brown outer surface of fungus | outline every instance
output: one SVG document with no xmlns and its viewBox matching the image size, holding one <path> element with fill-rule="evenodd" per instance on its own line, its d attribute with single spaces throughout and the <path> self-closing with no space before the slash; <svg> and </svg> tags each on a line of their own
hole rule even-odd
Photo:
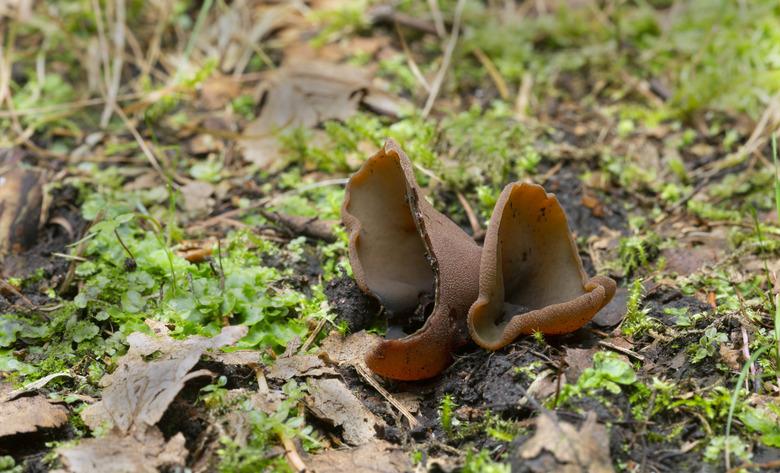
<svg viewBox="0 0 780 473">
<path fill-rule="evenodd" d="M 380 151 L 366 161 L 359 171 L 354 174 L 347 185 L 341 216 L 349 236 L 349 257 L 357 283 L 363 291 L 376 297 L 389 311 L 402 313 L 416 309 L 422 295 L 435 293 L 434 308 L 421 329 L 413 334 L 397 340 L 384 340 L 370 350 L 365 357 L 368 367 L 380 375 L 397 380 L 418 380 L 436 376 L 451 363 L 453 350 L 469 341 L 465 315 L 477 297 L 480 259 L 480 247 L 460 227 L 435 209 L 424 199 L 416 182 L 411 162 L 395 142 L 388 140 Z"/>
<path fill-rule="evenodd" d="M 468 324 L 471 337 L 482 347 L 493 350 L 503 347 L 522 334 L 531 334 L 537 331 L 547 334 L 563 334 L 579 329 L 610 301 L 616 289 L 616 283 L 608 277 L 598 276 L 589 279 L 585 273 L 563 209 L 554 194 L 547 194 L 541 186 L 525 183 L 513 183 L 505 187 L 494 209 L 486 235 L 480 265 L 479 296 L 468 313 Z"/>
<path fill-rule="evenodd" d="M 43 205 L 42 176 L 39 172 L 31 169 L 24 168 L 18 162 L 9 164 L 7 171 L 0 169 L 0 261 L 7 253 L 18 253 L 32 246 L 35 242 L 40 222 Z"/>
</svg>

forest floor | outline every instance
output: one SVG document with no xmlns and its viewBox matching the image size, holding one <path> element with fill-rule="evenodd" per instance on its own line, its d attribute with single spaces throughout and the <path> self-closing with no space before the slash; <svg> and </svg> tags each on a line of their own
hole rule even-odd
<svg viewBox="0 0 780 473">
<path fill-rule="evenodd" d="M 224 471 L 340 471 L 587 472 L 780 471 L 780 181 L 772 132 L 780 123 L 780 9 L 774 1 L 436 1 L 313 0 L 308 2 L 139 0 L 0 1 L 0 251 L 3 255 L 0 291 L 0 472 Z M 586 327 L 565 336 L 524 336 L 495 353 L 467 344 L 440 376 L 421 382 L 393 382 L 369 372 L 362 354 L 388 330 L 382 307 L 359 289 L 352 276 L 340 214 L 347 178 L 391 137 L 412 159 L 427 199 L 480 243 L 501 188 L 512 181 L 533 181 L 557 196 L 566 213 L 588 275 L 605 274 L 619 282 L 615 298 Z"/>
</svg>

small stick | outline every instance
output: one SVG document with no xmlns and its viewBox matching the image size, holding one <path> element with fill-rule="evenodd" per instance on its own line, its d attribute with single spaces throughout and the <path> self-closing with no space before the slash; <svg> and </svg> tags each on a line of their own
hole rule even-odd
<svg viewBox="0 0 780 473">
<path fill-rule="evenodd" d="M 419 423 L 411 413 L 396 399 L 373 378 L 372 374 L 368 372 L 367 368 L 362 365 L 362 362 L 354 365 L 357 372 L 392 405 L 406 418 L 411 428 L 416 428 Z"/>
<path fill-rule="evenodd" d="M 443 16 L 440 9 L 438 4 L 438 0 L 428 0 L 429 7 L 433 18 L 434 24 L 437 34 L 440 38 L 444 38 L 446 35 L 446 31 Z"/>
<path fill-rule="evenodd" d="M 469 202 L 461 192 L 457 192 L 456 195 L 466 214 L 470 224 L 472 231 L 472 235 L 474 239 L 478 239 L 484 235 L 484 231 L 481 227 L 479 220 Z"/>
<path fill-rule="evenodd" d="M 465 0 L 458 0 L 455 11 L 455 15 L 451 32 L 448 42 L 446 46 L 442 63 L 433 82 L 431 91 L 422 112 L 422 117 L 426 118 L 432 109 L 441 88 L 452 58 L 457 41 L 459 36 L 462 13 L 465 4 Z"/>
<path fill-rule="evenodd" d="M 645 360 L 644 356 L 641 355 L 632 350 L 615 345 L 605 341 L 599 341 L 597 344 L 601 346 L 620 353 L 636 359 L 641 362 L 644 362 Z"/>
<path fill-rule="evenodd" d="M 508 101 L 510 96 L 507 84 L 497 68 L 493 62 L 481 49 L 477 47 L 472 52 L 486 70 L 496 86 L 500 95 L 503 100 Z"/>
<path fill-rule="evenodd" d="M 289 463 L 293 470 L 300 473 L 308 471 L 305 464 L 301 458 L 293 441 L 284 434 L 279 432 L 279 437 L 285 449 L 285 455 Z"/>
<path fill-rule="evenodd" d="M 406 42 L 398 23 L 394 21 L 394 26 L 402 47 L 408 65 L 413 75 L 429 94 L 432 88 L 420 70 L 416 62 L 415 62 Z"/>
<path fill-rule="evenodd" d="M 328 320 L 324 318 L 322 318 L 315 327 L 311 334 L 307 338 L 298 351 L 300 353 L 305 353 L 314 341 L 317 335 L 321 332 Z"/>
</svg>

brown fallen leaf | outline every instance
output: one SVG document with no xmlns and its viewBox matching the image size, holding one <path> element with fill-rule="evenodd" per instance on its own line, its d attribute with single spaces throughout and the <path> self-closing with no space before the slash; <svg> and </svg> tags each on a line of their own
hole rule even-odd
<svg viewBox="0 0 780 473">
<path fill-rule="evenodd" d="M 174 249 L 177 255 L 192 263 L 200 263 L 212 256 L 213 250 L 217 245 L 216 239 L 210 238 L 203 240 L 185 240 L 178 244 Z"/>
<path fill-rule="evenodd" d="M 114 432 L 104 437 L 83 439 L 76 445 L 57 449 L 64 468 L 54 472 L 83 473 L 156 473 L 163 467 L 184 467 L 187 455 L 184 434 L 178 433 L 166 442 L 163 435 L 158 428 L 153 427 L 137 435 L 124 436 Z"/>
<path fill-rule="evenodd" d="M 596 348 L 583 349 L 577 348 L 566 348 L 564 360 L 567 366 L 565 371 L 568 381 L 572 383 L 576 382 L 580 375 L 587 369 L 593 367 L 593 355 L 600 350 Z"/>
<path fill-rule="evenodd" d="M 187 381 L 196 377 L 211 374 L 205 370 L 190 372 L 206 350 L 214 349 L 233 344 L 244 336 L 248 329 L 244 326 L 230 326 L 223 328 L 221 333 L 212 338 L 196 336 L 183 340 L 175 340 L 169 337 L 166 327 L 158 322 L 146 321 L 156 331 L 156 337 L 137 332 L 130 334 L 127 339 L 130 346 L 127 353 L 118 360 L 116 371 L 101 378 L 100 385 L 104 387 L 102 400 L 86 408 L 82 413 L 82 419 L 93 430 L 105 422 L 112 425 L 121 432 L 126 433 L 132 430 L 145 429 L 156 424 Z M 146 361 L 154 353 L 154 359 Z"/>
<path fill-rule="evenodd" d="M 234 77 L 217 74 L 205 80 L 201 86 L 200 93 L 200 105 L 207 110 L 217 110 L 225 107 L 230 101 L 238 96 L 241 92 L 241 84 Z"/>
<path fill-rule="evenodd" d="M 739 371 L 742 366 L 739 359 L 741 352 L 739 349 L 734 349 L 730 347 L 726 344 L 720 344 L 719 349 L 719 354 L 721 359 L 731 370 L 735 371 Z"/>
<path fill-rule="evenodd" d="M 43 395 L 25 395 L 0 402 L 0 439 L 18 434 L 35 432 L 41 429 L 62 427 L 68 420 L 68 409 L 61 405 L 50 403 Z M 12 392 L 13 388 L 7 384 L 0 384 L 0 398 L 4 398 L 6 393 Z"/>
<path fill-rule="evenodd" d="M 294 377 L 313 377 L 325 375 L 336 375 L 338 374 L 333 368 L 326 366 L 324 362 L 318 357 L 311 355 L 295 355 L 287 357 L 281 357 L 277 359 L 272 367 L 268 369 L 267 377 L 273 379 L 288 380 Z"/>
<path fill-rule="evenodd" d="M 383 338 L 364 330 L 345 336 L 334 330 L 324 339 L 320 345 L 320 357 L 339 365 L 365 365 L 363 360 L 366 353 Z"/>
<path fill-rule="evenodd" d="M 263 106 L 257 118 L 246 127 L 238 144 L 243 150 L 244 159 L 266 170 L 277 170 L 284 166 L 281 145 L 277 138 L 279 132 L 288 132 L 297 128 L 312 128 L 329 119 L 345 120 L 356 112 L 359 104 L 371 91 L 371 81 L 366 71 L 357 67 L 320 61 L 294 62 L 277 69 L 269 78 L 263 101 Z"/>
<path fill-rule="evenodd" d="M 670 248 L 662 250 L 660 256 L 666 259 L 665 271 L 669 273 L 675 273 L 680 276 L 687 276 L 696 272 L 705 266 L 714 264 L 724 257 L 724 251 L 718 248 L 703 246 L 687 246 L 679 248 Z"/>
<path fill-rule="evenodd" d="M 611 301 L 603 308 L 596 315 L 592 320 L 592 323 L 601 327 L 612 327 L 617 325 L 621 322 L 625 315 L 627 306 L 628 292 L 625 288 L 619 287 L 616 291 Z"/>
<path fill-rule="evenodd" d="M 210 183 L 199 181 L 191 181 L 181 188 L 183 210 L 191 217 L 195 217 L 204 216 L 210 212 L 213 208 L 215 203 L 213 196 L 215 192 L 215 187 Z"/>
<path fill-rule="evenodd" d="M 28 168 L 22 167 L 19 152 L 13 149 L 0 151 L 0 200 L 0 258 L 10 253 L 18 253 L 31 247 L 36 241 L 43 211 L 43 178 L 40 172 Z"/>
<path fill-rule="evenodd" d="M 404 471 L 412 471 L 412 466 L 408 456 L 401 448 L 382 440 L 373 440 L 363 445 L 351 449 L 328 450 L 319 454 L 311 456 L 307 461 L 307 465 L 316 473 L 368 472 L 383 473 L 394 473 Z"/>
<path fill-rule="evenodd" d="M 546 411 L 536 418 L 536 431 L 533 437 L 522 444 L 514 460 L 525 463 L 531 463 L 535 462 L 543 464 L 545 469 L 531 471 L 554 471 L 564 473 L 610 473 L 614 471 L 609 453 L 609 437 L 606 427 L 598 423 L 594 412 L 588 412 L 585 420 L 579 430 L 574 425 L 558 420 L 554 413 Z"/>
<path fill-rule="evenodd" d="M 362 445 L 372 440 L 375 436 L 375 426 L 380 422 L 357 398 L 341 380 L 333 378 L 325 379 L 308 378 L 309 392 L 305 399 L 306 405 L 313 414 L 320 419 L 342 428 L 344 441 L 351 445 Z"/>
</svg>

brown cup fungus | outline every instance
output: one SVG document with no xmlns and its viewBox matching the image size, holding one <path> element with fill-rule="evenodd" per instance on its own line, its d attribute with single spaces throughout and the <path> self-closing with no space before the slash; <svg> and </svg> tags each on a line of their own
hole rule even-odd
<svg viewBox="0 0 780 473">
<path fill-rule="evenodd" d="M 577 330 L 589 321 L 614 295 L 616 284 L 612 279 L 602 276 L 589 278 L 585 273 L 563 209 L 553 194 L 547 194 L 541 186 L 524 183 L 514 183 L 505 187 L 494 209 L 486 235 L 480 263 L 479 295 L 468 314 L 469 332 L 476 343 L 485 348 L 495 350 L 508 344 L 520 335 L 541 332 L 545 334 L 562 334 Z"/>
<path fill-rule="evenodd" d="M 384 340 L 370 350 L 365 359 L 368 367 L 380 375 L 397 380 L 418 380 L 435 376 L 451 363 L 453 350 L 469 341 L 465 315 L 477 297 L 480 249 L 470 236 L 448 218 L 433 208 L 423 197 L 415 179 L 411 162 L 395 142 L 389 140 L 379 152 L 367 160 L 358 172 L 354 174 L 347 186 L 341 215 L 349 236 L 349 257 L 357 284 L 363 291 L 376 297 L 393 314 L 410 314 L 427 298 L 434 298 L 433 309 L 422 327 L 412 334 L 400 339 Z"/>
</svg>

